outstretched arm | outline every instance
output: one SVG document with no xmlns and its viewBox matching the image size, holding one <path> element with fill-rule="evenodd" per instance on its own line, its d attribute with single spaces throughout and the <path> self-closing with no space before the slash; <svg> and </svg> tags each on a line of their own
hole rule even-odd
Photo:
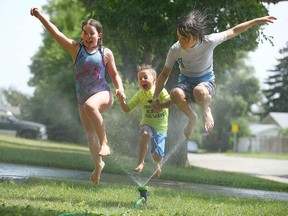
<svg viewBox="0 0 288 216">
<path fill-rule="evenodd" d="M 121 108 L 123 111 L 124 113 L 125 111 L 125 113 L 130 111 L 130 109 L 127 104 L 126 99 L 120 98 L 118 97 Z"/>
<path fill-rule="evenodd" d="M 105 64 L 110 77 L 116 89 L 116 95 L 117 97 L 119 93 L 123 98 L 124 99 L 126 99 L 126 95 L 125 94 L 123 85 L 122 80 L 117 70 L 113 53 L 109 48 L 105 48 L 105 52 L 104 50 L 105 56 L 104 55 L 105 60 Z"/>
<path fill-rule="evenodd" d="M 123 90 L 123 92 L 119 90 L 116 90 L 116 95 L 118 98 L 121 108 L 124 112 L 129 112 L 130 110 L 130 109 L 126 101 L 126 96 L 124 92 Z"/>
<path fill-rule="evenodd" d="M 171 100 L 165 102 L 161 104 L 160 105 L 161 109 L 167 108 L 171 108 L 169 107 L 173 104 Z"/>
<path fill-rule="evenodd" d="M 67 37 L 52 23 L 42 15 L 41 11 L 37 8 L 31 8 L 30 13 L 33 17 L 34 16 L 39 19 L 39 20 L 43 25 L 46 29 L 52 36 L 63 48 L 69 52 L 73 59 L 74 60 L 75 60 L 79 47 L 77 47 L 77 41 L 75 41 Z"/>
<path fill-rule="evenodd" d="M 171 70 L 171 69 L 165 66 L 164 67 L 158 78 L 157 78 L 155 90 L 153 96 L 152 106 L 154 110 L 158 110 L 162 108 L 159 105 L 158 96 L 162 90 L 165 86 L 168 80 Z"/>
<path fill-rule="evenodd" d="M 273 23 L 274 20 L 277 20 L 277 18 L 273 16 L 264 16 L 266 17 L 256 18 L 249 21 L 244 22 L 235 26 L 232 28 L 225 31 L 225 32 L 227 39 L 227 40 L 232 38 L 242 33 L 243 32 L 247 31 L 247 30 L 255 25 L 259 24 L 272 23 Z"/>
</svg>

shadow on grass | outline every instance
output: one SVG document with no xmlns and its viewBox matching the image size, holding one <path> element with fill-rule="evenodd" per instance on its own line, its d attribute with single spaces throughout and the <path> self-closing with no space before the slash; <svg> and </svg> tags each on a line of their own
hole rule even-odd
<svg viewBox="0 0 288 216">
<path fill-rule="evenodd" d="M 34 207 L 28 205 L 24 207 L 18 206 L 5 206 L 5 204 L 2 204 L 0 207 L 0 215 L 11 216 L 15 216 L 19 215 L 24 216 L 44 216 L 59 215 L 60 213 L 60 212 L 53 210 L 48 210 L 36 208 L 32 208 Z"/>
</svg>

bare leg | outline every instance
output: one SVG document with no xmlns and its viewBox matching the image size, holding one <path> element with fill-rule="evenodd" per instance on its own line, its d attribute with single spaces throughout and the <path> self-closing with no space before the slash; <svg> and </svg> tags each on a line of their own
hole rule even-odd
<svg viewBox="0 0 288 216">
<path fill-rule="evenodd" d="M 143 133 L 141 135 L 139 145 L 139 149 L 138 164 L 134 169 L 135 172 L 141 172 L 144 167 L 145 159 L 148 150 L 148 146 L 150 142 L 151 134 L 149 132 L 145 131 L 143 131 Z"/>
<path fill-rule="evenodd" d="M 173 102 L 188 118 L 188 122 L 184 130 L 184 134 L 187 140 L 188 139 L 189 139 L 191 135 L 196 122 L 197 116 L 197 115 L 194 110 L 190 107 L 185 94 L 183 90 L 179 88 L 173 88 L 170 93 L 172 103 Z"/>
<path fill-rule="evenodd" d="M 110 149 L 108 145 L 108 141 L 106 136 L 105 127 L 104 121 L 101 113 L 107 110 L 112 106 L 113 100 L 112 93 L 107 91 L 103 91 L 96 94 L 92 96 L 85 102 L 84 109 L 87 116 L 90 120 L 90 121 L 93 125 L 96 134 L 99 139 L 100 149 L 98 153 L 101 156 L 105 156 L 110 155 Z"/>
<path fill-rule="evenodd" d="M 202 115 L 204 123 L 204 130 L 208 132 L 212 130 L 214 126 L 214 120 L 212 115 L 211 110 L 209 106 L 210 103 L 212 98 L 208 91 L 206 87 L 202 85 L 197 85 L 199 86 L 196 86 L 193 92 L 193 94 L 195 98 L 196 103 L 197 103 L 200 105 L 202 113 Z"/>
<path fill-rule="evenodd" d="M 88 143 L 89 149 L 91 153 L 95 166 L 95 168 L 91 175 L 91 180 L 94 184 L 98 184 L 100 181 L 100 179 L 101 173 L 105 165 L 104 161 L 103 161 L 101 156 L 99 156 L 100 146 L 98 142 L 89 141 Z"/>
<path fill-rule="evenodd" d="M 99 156 L 100 147 L 98 138 L 96 133 L 95 132 L 93 125 L 90 121 L 86 114 L 85 110 L 84 112 L 84 107 L 79 105 L 79 112 L 82 124 L 85 131 L 88 143 L 88 145 L 95 167 L 95 168 L 92 174 L 91 175 L 91 181 L 96 184 L 99 183 L 100 179 L 101 173 L 105 165 L 104 161 L 103 161 L 101 156 Z"/>
<path fill-rule="evenodd" d="M 162 159 L 157 153 L 153 152 L 152 156 L 154 161 L 155 167 L 155 176 L 159 178 L 162 174 L 161 166 L 160 164 L 162 161 Z"/>
</svg>

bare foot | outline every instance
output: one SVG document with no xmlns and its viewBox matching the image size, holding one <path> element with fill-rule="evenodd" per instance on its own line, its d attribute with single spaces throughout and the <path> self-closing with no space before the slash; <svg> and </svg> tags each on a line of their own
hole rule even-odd
<svg viewBox="0 0 288 216">
<path fill-rule="evenodd" d="M 106 164 L 102 161 L 96 168 L 92 173 L 90 177 L 91 181 L 95 184 L 98 184 L 100 181 L 100 176 L 103 169 L 105 165 Z"/>
<path fill-rule="evenodd" d="M 141 162 L 138 166 L 133 169 L 134 171 L 140 173 L 144 167 L 144 164 L 142 163 Z"/>
<path fill-rule="evenodd" d="M 184 130 L 184 134 L 187 140 L 188 139 L 189 139 L 192 133 L 192 130 L 194 126 L 194 123 L 190 121 L 189 120 Z"/>
<path fill-rule="evenodd" d="M 156 164 L 155 167 L 155 176 L 159 178 L 162 174 L 161 166 L 158 164 Z"/>
<path fill-rule="evenodd" d="M 206 108 L 208 109 L 203 110 L 203 115 L 204 127 L 206 132 L 210 132 L 213 129 L 214 125 L 214 121 L 211 111 L 209 107 Z"/>
<path fill-rule="evenodd" d="M 188 122 L 185 128 L 184 129 L 184 134 L 187 140 L 188 139 L 189 139 L 193 131 L 198 115 L 197 114 L 194 110 L 192 110 L 193 114 L 192 118 L 189 118 Z"/>
<path fill-rule="evenodd" d="M 103 146 L 102 144 L 101 149 L 99 153 L 100 156 L 106 156 L 110 155 L 110 149 L 108 145 L 106 144 L 104 145 Z"/>
</svg>

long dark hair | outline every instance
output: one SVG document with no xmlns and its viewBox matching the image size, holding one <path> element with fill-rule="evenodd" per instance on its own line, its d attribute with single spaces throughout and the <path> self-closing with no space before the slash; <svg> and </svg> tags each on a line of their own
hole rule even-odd
<svg viewBox="0 0 288 216">
<path fill-rule="evenodd" d="M 98 21 L 94 19 L 90 19 L 83 21 L 81 25 L 81 28 L 83 31 L 83 27 L 87 25 L 90 25 L 95 27 L 98 33 L 102 33 L 102 24 Z M 104 54 L 102 50 L 103 45 L 102 38 L 103 37 L 99 38 L 98 37 L 97 47 L 100 52 L 102 57 L 103 64 L 105 67 Z M 80 42 L 81 45 L 83 45 L 83 39 L 81 39 Z"/>
<path fill-rule="evenodd" d="M 95 27 L 99 35 L 99 33 L 102 33 L 102 24 L 98 21 L 94 19 L 90 19 L 83 21 L 81 25 L 81 29 L 83 30 L 83 27 L 87 25 L 90 25 Z M 101 47 L 102 49 L 103 44 L 102 41 L 102 37 L 98 39 L 97 45 L 98 49 L 102 52 Z M 80 41 L 81 44 L 83 44 L 82 38 Z"/>
</svg>

